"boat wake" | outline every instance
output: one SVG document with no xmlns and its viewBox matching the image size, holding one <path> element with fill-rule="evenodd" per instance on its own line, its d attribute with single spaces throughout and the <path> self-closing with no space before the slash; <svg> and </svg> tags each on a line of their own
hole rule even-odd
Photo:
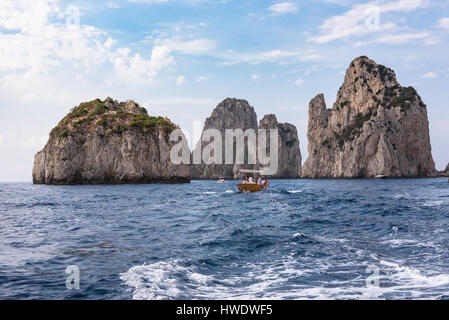
<svg viewBox="0 0 449 320">
<path fill-rule="evenodd" d="M 332 267 L 325 263 L 317 269 L 301 269 L 298 262 L 291 256 L 287 256 L 277 263 L 272 265 L 264 263 L 227 266 L 213 274 L 184 260 L 177 260 L 163 261 L 148 265 L 135 266 L 119 276 L 125 285 L 131 288 L 133 299 L 139 300 L 218 299 L 252 300 L 257 299 L 386 299 L 394 298 L 413 299 L 424 299 L 435 296 L 435 290 L 441 292 L 439 298 L 443 298 L 449 287 L 449 274 L 442 274 L 426 275 L 422 272 L 414 268 L 403 266 L 397 263 L 380 260 L 381 272 L 379 286 L 367 286 L 366 281 L 369 274 L 355 274 L 348 280 L 317 281 L 315 286 L 305 286 L 300 279 L 317 274 L 323 279 Z M 237 274 L 237 270 L 244 271 Z"/>
</svg>

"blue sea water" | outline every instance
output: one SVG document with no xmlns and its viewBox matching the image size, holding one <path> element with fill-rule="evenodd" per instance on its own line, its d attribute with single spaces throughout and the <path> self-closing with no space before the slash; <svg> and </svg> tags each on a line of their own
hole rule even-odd
<svg viewBox="0 0 449 320">
<path fill-rule="evenodd" d="M 236 182 L 194 181 L 190 184 L 172 185 L 54 186 L 46 186 L 23 183 L 0 184 L 0 299 L 287 299 L 449 299 L 449 184 L 446 179 L 410 179 L 406 180 L 273 180 L 268 191 L 253 194 L 236 192 Z M 74 264 L 80 269 L 80 290 L 66 289 L 66 268 Z"/>
</svg>

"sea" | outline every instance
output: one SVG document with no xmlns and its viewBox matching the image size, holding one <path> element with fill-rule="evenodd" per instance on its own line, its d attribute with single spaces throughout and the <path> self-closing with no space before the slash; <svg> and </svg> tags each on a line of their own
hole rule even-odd
<svg viewBox="0 0 449 320">
<path fill-rule="evenodd" d="M 189 184 L 62 186 L 34 185 L 30 183 L 0 183 L 0 299 L 306 299 L 449 299 L 449 184 L 447 179 L 350 180 L 271 180 L 269 189 L 259 193 L 239 193 L 236 181 L 193 181 Z"/>
</svg>

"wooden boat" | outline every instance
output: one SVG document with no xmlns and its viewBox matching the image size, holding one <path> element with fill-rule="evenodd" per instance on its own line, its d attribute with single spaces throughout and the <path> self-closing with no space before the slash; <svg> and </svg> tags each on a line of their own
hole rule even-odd
<svg viewBox="0 0 449 320">
<path fill-rule="evenodd" d="M 237 185 L 240 192 L 260 192 L 262 189 L 263 188 L 259 185 L 255 184 L 245 184 L 241 183 Z"/>
<path fill-rule="evenodd" d="M 240 177 L 240 182 L 238 185 L 238 190 L 241 192 L 259 192 L 263 190 L 268 188 L 268 182 L 263 186 L 259 185 L 255 183 L 248 183 L 244 184 L 241 180 L 241 175 Z M 255 174 L 260 175 L 260 170 L 250 170 L 240 169 L 239 171 L 240 173 Z"/>
</svg>

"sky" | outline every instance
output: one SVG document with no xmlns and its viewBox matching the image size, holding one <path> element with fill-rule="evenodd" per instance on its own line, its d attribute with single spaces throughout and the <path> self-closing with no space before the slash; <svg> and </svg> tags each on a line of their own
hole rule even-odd
<svg viewBox="0 0 449 320">
<path fill-rule="evenodd" d="M 44 147 L 50 131 L 72 108 L 82 102 L 109 96 L 120 101 L 133 100 L 146 107 L 150 114 L 166 116 L 186 130 L 191 131 L 194 121 L 203 121 L 222 100 L 228 97 L 245 99 L 254 107 L 259 120 L 266 114 L 275 113 L 279 122 L 288 122 L 297 126 L 304 162 L 307 155 L 308 102 L 319 93 L 324 93 L 328 108 L 332 107 L 346 70 L 354 58 L 364 55 L 394 70 L 401 85 L 415 87 L 428 108 L 433 156 L 438 169 L 443 169 L 449 161 L 449 89 L 449 0 L 381 0 L 377 1 L 295 0 L 134 0 L 112 1 L 18 0 L 0 0 L 0 181 L 30 181 L 35 153 Z"/>
</svg>

